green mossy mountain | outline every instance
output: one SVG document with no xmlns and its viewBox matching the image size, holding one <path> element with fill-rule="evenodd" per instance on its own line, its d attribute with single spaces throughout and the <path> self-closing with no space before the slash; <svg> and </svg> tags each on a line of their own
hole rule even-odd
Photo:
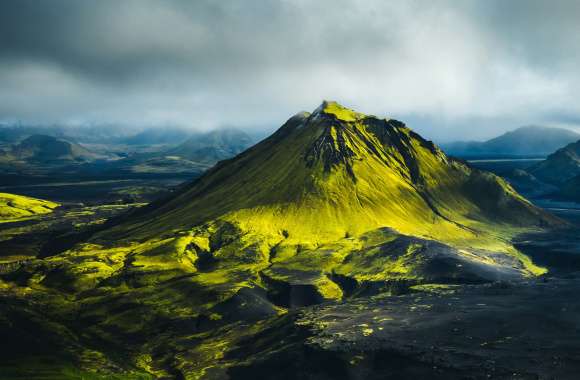
<svg viewBox="0 0 580 380">
<path fill-rule="evenodd" d="M 559 220 L 533 206 L 498 177 L 447 157 L 438 147 L 420 137 L 401 122 L 357 113 L 334 102 L 325 102 L 312 113 L 298 113 L 270 137 L 229 160 L 220 162 L 203 176 L 171 196 L 111 222 L 87 240 L 66 251 L 7 268 L 0 275 L 0 295 L 5 300 L 4 319 L 20 318 L 20 325 L 32 324 L 40 336 L 61 336 L 52 363 L 74 363 L 79 369 L 140 376 L 187 378 L 220 378 L 228 368 L 219 364 L 237 342 L 240 322 L 253 322 L 242 334 L 259 333 L 264 318 L 275 318 L 292 308 L 394 291 L 400 286 L 428 283 L 471 283 L 528 278 L 545 272 L 511 246 L 510 239 L 518 233 L 562 225 Z"/>
<path fill-rule="evenodd" d="M 125 237 L 144 237 L 176 229 L 187 229 L 212 221 L 228 222 L 248 231 L 283 236 L 285 240 L 310 240 L 314 244 L 356 235 L 381 227 L 390 227 L 402 233 L 443 240 L 468 239 L 477 236 L 477 226 L 496 222 L 524 226 L 539 225 L 550 220 L 549 216 L 532 206 L 499 178 L 450 159 L 432 143 L 423 139 L 400 122 L 359 114 L 333 103 L 325 102 L 314 114 L 302 113 L 292 118 L 272 136 L 233 159 L 222 162 L 173 198 L 150 207 L 146 218 L 136 218 L 116 229 Z"/>
</svg>

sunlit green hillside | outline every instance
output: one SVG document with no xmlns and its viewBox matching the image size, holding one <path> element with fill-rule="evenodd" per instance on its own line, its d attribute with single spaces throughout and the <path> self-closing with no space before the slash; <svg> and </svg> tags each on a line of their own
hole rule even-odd
<svg viewBox="0 0 580 380">
<path fill-rule="evenodd" d="M 91 238 L 62 253 L 29 262 L 3 273 L 0 284 L 10 302 L 22 302 L 26 318 L 36 321 L 37 304 L 26 302 L 34 298 L 55 324 L 34 325 L 43 334 L 67 335 L 63 349 L 82 370 L 107 368 L 108 373 L 147 374 L 191 379 L 210 375 L 224 356 L 239 337 L 230 328 L 242 321 L 256 321 L 282 314 L 291 308 L 379 293 L 389 293 L 399 286 L 429 283 L 472 283 L 526 278 L 545 272 L 512 247 L 509 239 L 521 232 L 560 225 L 560 221 L 531 205 L 500 178 L 450 159 L 432 143 L 423 139 L 399 121 L 359 114 L 332 102 L 325 102 L 312 113 L 301 113 L 288 120 L 275 134 L 232 159 L 224 161 L 174 195 L 109 224 Z"/>
<path fill-rule="evenodd" d="M 58 203 L 17 195 L 5 193 L 0 193 L 0 222 L 33 216 L 36 215 L 48 213 L 60 205 Z"/>
</svg>

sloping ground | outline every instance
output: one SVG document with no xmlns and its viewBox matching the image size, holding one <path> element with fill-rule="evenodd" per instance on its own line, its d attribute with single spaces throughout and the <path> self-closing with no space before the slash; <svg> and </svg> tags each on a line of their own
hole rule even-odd
<svg viewBox="0 0 580 380">
<path fill-rule="evenodd" d="M 54 202 L 17 195 L 5 193 L 0 193 L 0 222 L 33 216 L 52 212 L 54 208 L 58 207 L 60 205 Z"/>
<path fill-rule="evenodd" d="M 45 334 L 69 337 L 57 351 L 73 357 L 68 361 L 56 358 L 57 363 L 75 363 L 76 367 L 132 376 L 147 373 L 159 376 L 194 379 L 207 375 L 206 367 L 212 367 L 244 334 L 260 332 L 267 322 L 257 322 L 285 314 L 289 309 L 325 302 L 396 292 L 401 287 L 433 282 L 470 283 L 527 278 L 545 272 L 512 246 L 510 240 L 516 233 L 563 225 L 560 221 L 531 205 L 500 178 L 448 158 L 435 145 L 421 138 L 400 122 L 363 115 L 327 101 L 312 114 L 302 113 L 292 118 L 272 136 L 233 159 L 221 163 L 174 196 L 127 215 L 123 221 L 63 253 L 13 266 L 0 275 L 4 300 L 11 313 L 5 321 L 26 312 Z M 241 322 L 256 322 L 239 330 Z"/>
</svg>

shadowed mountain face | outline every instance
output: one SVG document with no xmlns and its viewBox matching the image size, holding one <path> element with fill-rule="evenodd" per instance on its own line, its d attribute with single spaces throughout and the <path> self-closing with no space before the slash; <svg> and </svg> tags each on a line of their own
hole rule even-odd
<svg viewBox="0 0 580 380">
<path fill-rule="evenodd" d="M 223 161 L 173 196 L 110 223 L 87 240 L 66 251 L 41 259 L 31 260 L 0 275 L 10 313 L 21 321 L 35 321 L 39 309 L 58 325 L 34 324 L 39 336 L 63 336 L 54 352 L 64 352 L 51 363 L 75 363 L 129 373 L 143 372 L 160 377 L 218 377 L 224 369 L 217 364 L 239 339 L 239 330 L 230 328 L 242 321 L 253 323 L 248 333 L 259 334 L 263 318 L 276 317 L 293 308 L 395 291 L 400 285 L 438 282 L 473 283 L 526 278 L 545 272 L 512 246 L 509 239 L 522 232 L 562 225 L 559 220 L 534 207 L 498 177 L 448 158 L 443 152 L 398 121 L 360 114 L 332 102 L 325 102 L 312 113 L 301 113 L 291 118 L 270 137 L 232 159 Z M 43 308 L 27 302 L 32 293 Z"/>
<path fill-rule="evenodd" d="M 576 201 L 580 201 L 580 140 L 560 149 L 551 155 L 545 160 L 531 167 L 528 171 L 541 180 L 552 185 L 556 186 L 557 190 L 553 192 L 553 196 L 558 199 Z"/>
<path fill-rule="evenodd" d="M 538 178 L 546 182 L 556 184 L 562 184 L 576 176 L 580 175 L 580 141 L 578 141 L 562 148 L 553 153 L 545 160 L 530 168 L 528 171 Z"/>
<path fill-rule="evenodd" d="M 557 195 L 564 199 L 576 201 L 580 201 L 580 174 L 570 179 L 563 184 L 559 191 Z"/>
<path fill-rule="evenodd" d="M 449 154 L 464 157 L 471 157 L 491 155 L 520 156 L 545 156 L 566 145 L 578 140 L 580 138 L 580 134 L 567 129 L 536 126 L 529 126 L 520 128 L 484 142 L 467 142 L 461 141 L 445 144 L 443 145 L 443 149 Z"/>
</svg>

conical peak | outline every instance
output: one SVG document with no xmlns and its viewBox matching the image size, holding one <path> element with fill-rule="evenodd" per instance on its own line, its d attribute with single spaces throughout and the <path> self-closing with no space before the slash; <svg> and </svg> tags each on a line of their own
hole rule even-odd
<svg viewBox="0 0 580 380">
<path fill-rule="evenodd" d="M 366 117 L 366 115 L 357 112 L 345 107 L 334 101 L 330 101 L 324 100 L 320 106 L 314 111 L 312 115 L 316 116 L 321 115 L 328 115 L 337 119 L 337 120 L 349 122 L 358 120 L 362 119 Z"/>
</svg>

